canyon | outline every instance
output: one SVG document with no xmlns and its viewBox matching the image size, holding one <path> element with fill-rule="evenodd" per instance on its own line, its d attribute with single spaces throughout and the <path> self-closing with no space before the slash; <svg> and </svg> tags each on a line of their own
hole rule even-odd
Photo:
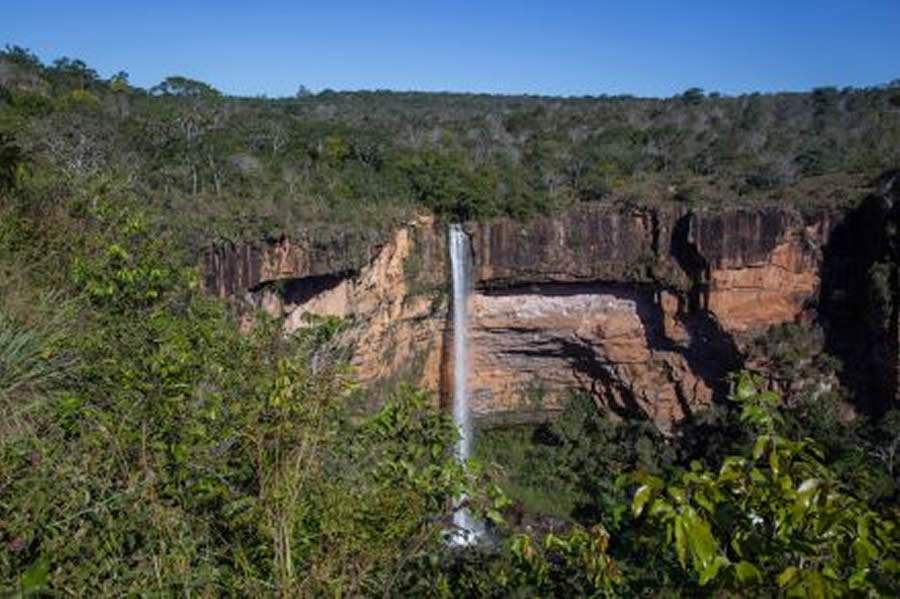
<svg viewBox="0 0 900 599">
<path fill-rule="evenodd" d="M 808 323 L 824 328 L 827 349 L 845 361 L 842 379 L 859 397 L 858 404 L 873 410 L 893 405 L 897 396 L 898 296 L 894 235 L 900 186 L 897 175 L 885 175 L 866 198 L 853 204 L 833 205 L 694 208 L 677 204 L 650 207 L 583 203 L 557 214 L 521 221 L 505 218 L 462 224 L 471 242 L 472 292 L 469 297 L 470 402 L 474 417 L 481 422 L 515 422 L 544 419 L 560 409 L 572 390 L 591 394 L 599 407 L 618 416 L 648 418 L 665 431 L 727 395 L 729 374 L 744 365 L 749 344 L 768 329 L 788 323 Z M 452 365 L 447 224 L 423 215 L 389 232 L 321 230 L 266 240 L 219 241 L 207 247 L 202 264 L 207 291 L 238 303 L 248 315 L 258 308 L 283 321 L 286 332 L 296 331 L 325 316 L 348 320 L 343 340 L 350 346 L 358 379 L 369 387 L 373 403 L 393 385 L 405 380 L 434 391 L 437 400 L 448 403 Z M 884 273 L 881 304 L 873 306 L 870 277 L 874 269 Z"/>
</svg>

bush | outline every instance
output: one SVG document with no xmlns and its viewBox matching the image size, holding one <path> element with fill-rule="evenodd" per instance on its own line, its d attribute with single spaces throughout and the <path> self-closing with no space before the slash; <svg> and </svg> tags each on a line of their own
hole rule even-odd
<svg viewBox="0 0 900 599">
<path fill-rule="evenodd" d="M 443 518 L 456 498 L 465 491 L 476 514 L 486 505 L 451 453 L 456 433 L 446 417 L 429 406 L 426 394 L 404 388 L 374 415 L 354 412 L 358 393 L 334 338 L 340 327 L 328 321 L 285 339 L 274 324 L 263 319 L 245 335 L 223 305 L 202 295 L 191 272 L 179 264 L 179 251 L 123 197 L 117 206 L 98 201 L 86 230 L 70 229 L 71 272 L 60 277 L 69 293 L 82 293 L 86 305 L 77 313 L 79 334 L 73 336 L 75 311 L 47 311 L 27 326 L 4 315 L 0 321 L 0 395 L 4 408 L 19 406 L 23 390 L 42 395 L 41 408 L 30 414 L 31 426 L 8 430 L 0 439 L 0 575 L 5 591 L 109 595 L 150 592 L 217 594 L 224 591 L 252 595 L 380 594 L 397 585 L 424 554 L 442 550 Z M 56 296 L 48 296 L 48 304 L 60 306 Z"/>
<path fill-rule="evenodd" d="M 674 540 L 674 551 L 682 567 L 693 571 L 700 585 L 758 594 L 787 593 L 791 596 L 824 597 L 861 593 L 894 596 L 900 591 L 897 576 L 900 572 L 900 536 L 895 511 L 875 512 L 840 483 L 834 472 L 824 463 L 824 455 L 812 439 L 793 441 L 778 433 L 782 423 L 778 394 L 760 390 L 761 380 L 745 373 L 738 380 L 731 398 L 741 406 L 743 422 L 758 431 L 750 455 L 727 456 L 717 471 L 707 470 L 697 462 L 686 472 L 668 482 L 646 473 L 637 475 L 641 485 L 634 495 L 633 509 L 636 516 L 646 515 L 649 522 L 663 528 L 667 539 Z"/>
</svg>

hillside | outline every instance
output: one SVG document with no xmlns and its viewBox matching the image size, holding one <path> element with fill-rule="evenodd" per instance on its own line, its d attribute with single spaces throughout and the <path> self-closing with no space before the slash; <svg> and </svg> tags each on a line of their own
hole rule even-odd
<svg viewBox="0 0 900 599">
<path fill-rule="evenodd" d="M 614 97 L 567 98 L 390 92 L 323 92 L 282 99 L 226 97 L 204 82 L 172 76 L 149 90 L 132 87 L 125 72 L 105 80 L 80 60 L 61 59 L 47 65 L 22 48 L 9 48 L 0 55 L 0 128 L 7 181 L 18 160 L 34 169 L 48 167 L 67 184 L 103 175 L 124 182 L 194 241 L 220 234 L 231 237 L 272 235 L 327 223 L 370 226 L 395 224 L 416 211 L 429 210 L 452 218 L 481 219 L 504 215 L 522 218 L 584 202 L 604 202 L 708 204 L 791 201 L 799 204 L 840 199 L 900 160 L 900 87 L 895 84 L 869 89 L 820 88 L 811 92 L 725 97 L 695 89 L 669 99 Z"/>
</svg>

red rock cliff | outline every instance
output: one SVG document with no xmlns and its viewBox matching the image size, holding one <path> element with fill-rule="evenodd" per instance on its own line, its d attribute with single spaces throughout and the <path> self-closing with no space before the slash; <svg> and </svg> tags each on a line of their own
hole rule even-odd
<svg viewBox="0 0 900 599">
<path fill-rule="evenodd" d="M 480 415 L 540 413 L 555 409 L 571 389 L 581 389 L 615 412 L 644 414 L 665 428 L 723 392 L 724 375 L 739 364 L 741 339 L 772 325 L 804 318 L 819 293 L 823 251 L 836 217 L 825 210 L 808 216 L 785 208 L 733 209 L 698 211 L 583 205 L 564 213 L 523 222 L 506 219 L 465 225 L 472 239 L 474 292 L 471 296 L 474 411 Z M 355 362 L 363 382 L 373 384 L 405 377 L 439 392 L 447 360 L 445 228 L 422 218 L 389 236 L 337 234 L 332 243 L 324 235 L 246 244 L 219 244 L 210 248 L 205 259 L 207 289 L 222 296 L 241 296 L 285 318 L 287 329 L 303 326 L 306 313 L 333 314 L 354 320 L 348 339 L 356 348 Z"/>
</svg>

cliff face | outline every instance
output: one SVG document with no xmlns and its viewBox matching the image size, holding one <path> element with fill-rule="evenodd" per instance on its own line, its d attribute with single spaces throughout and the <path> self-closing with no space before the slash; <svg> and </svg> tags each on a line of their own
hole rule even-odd
<svg viewBox="0 0 900 599">
<path fill-rule="evenodd" d="M 538 397 L 549 407 L 555 407 L 571 388 L 589 389 L 599 403 L 615 412 L 644 414 L 664 427 L 687 416 L 724 392 L 723 377 L 740 363 L 739 347 L 745 338 L 770 326 L 802 319 L 819 290 L 822 249 L 830 229 L 831 215 L 824 211 L 805 218 L 792 210 L 772 209 L 693 212 L 677 209 L 622 209 L 582 206 L 565 214 L 524 223 L 506 220 L 468 227 L 473 241 L 475 285 L 483 291 L 472 298 L 475 411 L 527 411 Z"/>
<path fill-rule="evenodd" d="M 471 227 L 476 264 L 476 280 L 483 286 L 492 287 L 529 282 L 615 281 L 629 283 L 643 283 L 685 291 L 696 309 L 710 310 L 728 332 L 745 332 L 795 319 L 818 288 L 822 248 L 830 231 L 832 216 L 825 210 L 804 219 L 798 212 L 787 209 L 730 210 L 713 212 L 687 212 L 683 210 L 622 210 L 582 207 L 558 217 L 540 219 L 525 224 L 507 220 Z"/>
<path fill-rule="evenodd" d="M 803 215 L 788 208 L 732 209 L 693 211 L 678 207 L 656 209 L 582 205 L 562 214 L 523 222 L 506 219 L 465 225 L 472 242 L 471 349 L 473 410 L 480 417 L 519 417 L 542 414 L 557 408 L 573 388 L 590 393 L 598 403 L 619 414 L 643 414 L 665 428 L 725 393 L 725 374 L 740 365 L 742 344 L 753 334 L 775 325 L 814 317 L 831 235 L 844 216 L 825 210 Z M 429 219 L 419 219 L 382 240 L 374 234 L 328 240 L 220 245 L 210 248 L 205 261 L 207 289 L 223 296 L 237 297 L 284 318 L 288 331 L 304 325 L 310 314 L 342 316 L 354 322 L 346 338 L 355 348 L 355 363 L 362 381 L 374 385 L 404 378 L 446 394 L 449 377 L 446 228 Z"/>
<path fill-rule="evenodd" d="M 353 323 L 342 339 L 352 347 L 356 373 L 361 382 L 376 387 L 404 379 L 438 392 L 441 388 L 447 320 L 445 238 L 432 219 L 423 218 L 395 230 L 391 236 L 358 235 L 350 239 L 341 235 L 335 245 L 329 245 L 323 234 L 319 234 L 320 243 L 312 249 L 302 241 L 279 240 L 267 243 L 234 244 L 228 243 L 211 246 L 204 257 L 206 289 L 221 296 L 235 298 L 243 307 L 260 309 L 283 321 L 285 330 L 291 332 L 309 325 L 322 316 L 348 319 Z"/>
<path fill-rule="evenodd" d="M 238 296 L 268 283 L 314 277 L 341 276 L 346 273 L 358 270 L 377 256 L 384 242 L 383 236 L 374 231 L 350 232 L 332 229 L 321 231 L 308 231 L 291 240 L 285 237 L 260 241 L 229 242 L 223 241 L 208 248 L 203 257 L 203 267 L 206 289 L 222 297 Z"/>
</svg>

